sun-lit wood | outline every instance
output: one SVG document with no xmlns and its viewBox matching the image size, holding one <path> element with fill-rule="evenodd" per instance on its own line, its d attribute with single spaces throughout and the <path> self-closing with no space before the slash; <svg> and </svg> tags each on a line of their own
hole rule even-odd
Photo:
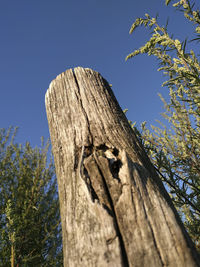
<svg viewBox="0 0 200 267">
<path fill-rule="evenodd" d="M 58 76 L 51 84 L 47 91 L 45 100 L 50 133 L 56 169 L 59 191 L 63 239 L 64 267 L 77 266 L 98 267 L 114 266 L 154 267 L 161 266 L 189 266 L 199 266 L 197 253 L 178 216 L 168 195 L 142 147 L 137 139 L 106 80 L 98 73 L 92 70 L 78 67 L 74 70 L 70 69 Z"/>
</svg>

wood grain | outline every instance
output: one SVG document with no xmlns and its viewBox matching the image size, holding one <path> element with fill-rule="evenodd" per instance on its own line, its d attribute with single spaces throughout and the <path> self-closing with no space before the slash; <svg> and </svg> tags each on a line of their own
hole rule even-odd
<svg viewBox="0 0 200 267">
<path fill-rule="evenodd" d="M 165 266 L 200 266 L 199 257 L 175 210 L 169 197 L 161 181 L 157 175 L 141 144 L 137 139 L 117 101 L 108 83 L 99 73 L 92 70 L 79 67 L 74 70 L 70 69 L 58 76 L 50 85 L 45 98 L 47 115 L 56 169 L 59 192 L 63 239 L 64 266 L 105 266 L 130 266 L 139 267 L 146 266 L 150 267 Z"/>
</svg>

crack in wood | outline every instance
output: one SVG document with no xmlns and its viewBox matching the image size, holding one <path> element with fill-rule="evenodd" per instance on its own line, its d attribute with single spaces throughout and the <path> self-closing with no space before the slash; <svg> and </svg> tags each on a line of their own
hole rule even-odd
<svg viewBox="0 0 200 267">
<path fill-rule="evenodd" d="M 104 183 L 105 183 L 106 189 L 112 210 L 113 214 L 114 223 L 117 235 L 119 238 L 120 245 L 123 262 L 123 266 L 129 267 L 127 266 L 129 266 L 127 253 L 126 252 L 125 246 L 120 230 L 118 223 L 117 216 L 115 212 L 115 207 L 116 203 L 122 192 L 121 189 L 122 188 L 121 181 L 117 179 L 117 183 L 120 187 L 120 190 L 116 190 L 117 189 L 115 185 L 117 185 L 114 183 L 115 184 L 111 183 L 114 182 L 115 178 L 112 173 L 110 169 L 110 161 L 107 157 L 103 157 L 102 155 L 99 156 L 95 155 L 95 158 L 98 166 L 102 175 Z M 107 159 L 107 164 L 105 164 L 106 162 Z M 111 175 L 107 174 L 110 173 Z M 117 194 L 117 198 L 116 196 Z"/>
<path fill-rule="evenodd" d="M 119 238 L 121 251 L 124 262 L 124 266 L 129 266 L 128 259 L 126 252 L 124 242 L 118 225 L 117 218 L 115 211 L 115 206 L 119 198 L 122 193 L 122 185 L 118 174 L 121 167 L 122 163 L 119 157 L 119 151 L 115 148 L 109 148 L 105 145 L 101 145 L 97 147 L 90 146 L 88 147 L 82 147 L 79 164 L 80 163 L 79 170 L 80 168 L 80 176 L 85 182 L 90 193 L 91 198 L 93 202 L 98 201 L 113 219 L 114 224 L 118 238 Z M 108 240 L 107 244 L 111 244 L 116 237 L 115 236 L 112 240 Z"/>
<path fill-rule="evenodd" d="M 79 160 L 78 169 L 80 176 L 85 182 L 90 193 L 93 203 L 96 199 L 102 205 L 110 210 L 111 210 L 110 203 L 108 199 L 108 195 L 110 194 L 109 190 L 113 191 L 112 188 L 113 186 L 116 187 L 115 184 L 120 187 L 120 191 L 116 190 L 119 195 L 121 194 L 121 186 L 121 182 L 119 178 L 119 171 L 122 165 L 120 158 L 118 157 L 119 151 L 115 148 L 109 148 L 104 144 L 97 147 L 91 146 L 93 145 L 88 146 L 84 146 L 81 148 L 81 152 L 79 152 Z M 109 179 L 105 179 L 104 176 L 109 177 Z M 117 195 L 114 192 L 113 196 Z M 114 197 L 115 201 L 116 203 L 116 197 Z M 116 182 L 113 181 L 116 180 Z"/>
<path fill-rule="evenodd" d="M 88 144 L 92 144 L 93 142 L 93 135 L 91 134 L 90 125 L 90 124 L 87 113 L 83 105 L 83 101 L 82 100 L 80 87 L 75 73 L 73 69 L 72 73 L 73 71 L 73 75 L 79 94 L 77 96 L 78 100 L 79 98 L 80 106 L 81 108 L 85 118 L 87 125 L 85 128 L 85 132 L 83 136 L 83 142 Z M 88 134 L 87 132 L 88 130 Z"/>
<path fill-rule="evenodd" d="M 109 245 L 113 243 L 113 240 L 114 242 L 117 237 L 117 235 L 115 235 L 115 236 L 106 240 L 106 244 Z"/>
<path fill-rule="evenodd" d="M 85 159 L 84 160 L 84 173 L 85 175 L 83 176 L 86 183 L 88 187 L 90 192 L 95 192 L 95 196 L 97 196 L 98 202 L 105 207 L 106 207 L 111 211 L 110 201 L 109 201 L 108 197 L 108 193 L 106 189 L 104 181 L 98 165 L 95 159 L 93 154 Z M 94 202 L 96 198 L 92 198 L 92 199 Z"/>
</svg>

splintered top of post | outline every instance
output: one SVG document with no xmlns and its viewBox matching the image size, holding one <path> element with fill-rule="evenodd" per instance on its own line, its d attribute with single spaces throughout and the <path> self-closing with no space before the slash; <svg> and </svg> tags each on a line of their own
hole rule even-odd
<svg viewBox="0 0 200 267">
<path fill-rule="evenodd" d="M 47 91 L 48 94 L 48 90 L 52 88 L 56 81 L 63 79 L 63 78 L 67 73 L 68 72 L 76 72 L 74 71 L 78 72 L 82 71 L 86 70 L 84 71 L 89 71 L 94 73 L 99 74 L 99 72 L 97 72 L 89 68 L 77 67 L 73 69 L 68 69 L 60 74 L 56 76 L 57 77 L 53 80 L 51 82 Z"/>
</svg>

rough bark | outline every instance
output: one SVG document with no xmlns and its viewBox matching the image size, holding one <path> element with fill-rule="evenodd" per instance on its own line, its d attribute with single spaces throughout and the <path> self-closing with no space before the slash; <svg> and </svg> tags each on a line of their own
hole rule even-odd
<svg viewBox="0 0 200 267">
<path fill-rule="evenodd" d="M 146 266 L 150 267 L 165 266 L 200 266 L 198 255 L 175 210 L 167 193 L 143 149 L 136 137 L 112 92 L 106 80 L 98 73 L 90 69 L 79 68 L 70 69 L 58 76 L 50 85 L 45 97 L 47 114 L 58 182 L 62 226 L 64 262 L 64 267 L 81 266 L 93 267 L 120 266 Z"/>
</svg>

